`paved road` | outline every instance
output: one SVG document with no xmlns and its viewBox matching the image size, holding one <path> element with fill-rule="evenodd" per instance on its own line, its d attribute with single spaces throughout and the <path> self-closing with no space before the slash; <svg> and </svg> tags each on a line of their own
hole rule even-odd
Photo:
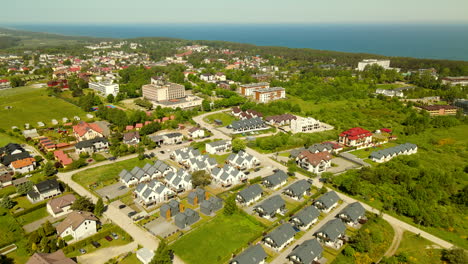
<svg viewBox="0 0 468 264">
<path fill-rule="evenodd" d="M 345 202 L 330 212 L 321 220 L 302 236 L 300 239 L 296 240 L 292 243 L 275 258 L 272 262 L 269 263 L 274 264 L 278 264 L 289 263 L 287 259 L 286 258 L 296 246 L 302 243 L 306 240 L 312 239 L 313 238 L 313 234 L 317 231 L 326 223 L 331 220 L 335 218 L 336 214 L 340 211 L 346 206 L 348 205 Z"/>
</svg>

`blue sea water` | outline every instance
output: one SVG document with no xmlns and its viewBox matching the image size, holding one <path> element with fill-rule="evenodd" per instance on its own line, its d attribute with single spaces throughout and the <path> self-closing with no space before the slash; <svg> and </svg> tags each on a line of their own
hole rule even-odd
<svg viewBox="0 0 468 264">
<path fill-rule="evenodd" d="M 281 46 L 295 48 L 308 48 L 349 52 L 378 54 L 390 56 L 398 56 L 439 59 L 462 60 L 468 61 L 468 24 L 445 24 L 441 25 L 429 24 L 377 24 L 373 25 L 365 24 L 286 24 L 282 25 L 268 24 L 164 24 L 107 25 L 38 24 L 22 25 L 4 25 L 13 28 L 41 32 L 47 32 L 68 35 L 122 38 L 151 37 L 170 37 L 194 40 L 221 40 L 267 46 Z"/>
</svg>

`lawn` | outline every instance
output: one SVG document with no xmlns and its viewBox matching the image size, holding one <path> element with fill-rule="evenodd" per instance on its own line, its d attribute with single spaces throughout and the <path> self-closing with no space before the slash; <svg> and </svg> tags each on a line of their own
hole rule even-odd
<svg viewBox="0 0 468 264">
<path fill-rule="evenodd" d="M 97 189 L 104 187 L 104 186 L 112 184 L 118 181 L 118 175 L 122 169 L 126 169 L 130 171 L 132 169 L 136 166 L 140 166 L 141 167 L 150 162 L 149 160 L 139 160 L 138 158 L 130 159 L 90 169 L 82 171 L 73 175 L 72 179 L 77 182 L 81 185 L 86 188 L 95 183 L 98 183 Z"/>
<path fill-rule="evenodd" d="M 3 133 L 0 133 L 0 146 L 4 146 L 9 143 L 21 143 L 19 139 L 8 135 Z"/>
<path fill-rule="evenodd" d="M 140 263 L 140 260 L 137 258 L 135 253 L 131 253 L 133 254 L 130 254 L 124 258 L 120 261 L 117 263 L 122 264 L 131 264 Z"/>
<path fill-rule="evenodd" d="M 398 249 L 397 250 L 396 255 L 403 253 L 408 255 L 410 263 L 418 264 L 435 263 L 441 263 L 441 249 L 427 248 L 434 244 L 429 241 L 413 233 L 409 232 L 403 232 L 403 238 Z"/>
<path fill-rule="evenodd" d="M 224 113 L 217 113 L 206 116 L 205 118 L 209 123 L 213 123 L 215 119 L 222 121 L 223 125 L 221 126 L 226 126 L 231 124 L 233 121 L 237 120 L 234 116 Z"/>
<path fill-rule="evenodd" d="M 230 259 L 233 252 L 239 253 L 241 249 L 247 247 L 247 243 L 261 235 L 263 228 L 259 224 L 254 222 L 245 216 L 238 214 L 227 216 L 221 214 L 211 221 L 206 223 L 197 229 L 184 236 L 175 242 L 171 247 L 179 257 L 181 257 L 185 262 L 190 264 L 221 263 L 225 263 Z"/>
<path fill-rule="evenodd" d="M 18 222 L 22 225 L 25 225 L 36 221 L 48 216 L 49 215 L 47 211 L 46 207 L 42 207 L 38 209 L 24 215 L 20 216 L 16 218 Z"/>
<path fill-rule="evenodd" d="M 218 164 L 222 164 L 221 165 L 225 163 L 225 161 L 231 153 L 227 153 L 222 155 L 212 154 L 207 154 L 211 157 L 215 158 Z"/>
<path fill-rule="evenodd" d="M 24 233 L 22 228 L 11 214 L 8 213 L 6 209 L 0 208 L 0 247 L 2 247 L 10 244 L 18 240 L 22 237 Z"/>
<path fill-rule="evenodd" d="M 4 91 L 0 91 L 0 118 L 2 121 L 0 124 L 0 128 L 8 129 L 15 125 L 22 129 L 25 123 L 29 123 L 34 126 L 35 126 L 39 120 L 45 123 L 50 123 L 52 119 L 60 120 L 64 117 L 71 119 L 75 116 L 83 117 L 86 114 L 80 108 L 65 101 L 57 98 L 48 96 L 46 89 L 41 88 L 21 87 L 20 88 L 8 89 Z M 6 106 L 11 106 L 13 109 L 5 109 Z"/>
</svg>

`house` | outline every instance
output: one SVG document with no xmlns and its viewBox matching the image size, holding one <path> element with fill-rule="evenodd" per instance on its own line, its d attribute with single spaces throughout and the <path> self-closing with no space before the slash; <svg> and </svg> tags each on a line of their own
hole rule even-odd
<svg viewBox="0 0 468 264">
<path fill-rule="evenodd" d="M 203 138 L 205 135 L 205 130 L 199 127 L 193 127 L 189 129 L 188 132 L 189 137 L 194 138 Z"/>
<path fill-rule="evenodd" d="M 303 118 L 305 117 L 298 117 L 297 119 L 291 120 L 291 124 L 290 125 L 292 133 L 305 133 L 316 132 L 320 130 L 321 126 L 320 121 L 315 119 L 311 117 Z"/>
<path fill-rule="evenodd" d="M 333 208 L 337 206 L 340 199 L 338 195 L 334 191 L 330 191 L 326 193 L 325 193 L 314 202 L 314 206 L 315 206 L 320 210 L 326 213 L 327 213 Z"/>
<path fill-rule="evenodd" d="M 280 214 L 284 214 L 285 210 L 285 202 L 281 197 L 280 195 L 276 195 L 267 199 L 260 204 L 254 207 L 254 211 L 258 213 L 260 217 L 263 217 L 267 219 L 274 218 L 277 213 Z"/>
<path fill-rule="evenodd" d="M 310 194 L 311 184 L 308 180 L 303 179 L 298 181 L 297 181 L 290 185 L 286 188 L 283 191 L 284 194 L 296 200 L 299 200 L 305 196 L 303 195 Z"/>
<path fill-rule="evenodd" d="M 184 210 L 184 206 L 177 200 L 173 199 L 168 202 L 170 203 L 163 204 L 160 208 L 160 216 L 164 217 L 167 220 L 176 215 Z"/>
<path fill-rule="evenodd" d="M 216 167 L 211 170 L 211 174 L 215 184 L 216 183 L 219 184 L 224 187 L 227 187 L 241 183 L 242 181 L 246 179 L 246 175 L 241 171 L 238 169 L 233 167 L 226 164 L 223 168 Z"/>
<path fill-rule="evenodd" d="M 199 170 L 204 170 L 207 172 L 209 172 L 217 166 L 218 164 L 215 158 L 210 157 L 207 155 L 200 155 L 193 158 L 188 159 L 181 162 L 190 172 L 201 171 Z"/>
<path fill-rule="evenodd" d="M 206 215 L 210 215 L 215 212 L 221 209 L 223 205 L 223 203 L 221 199 L 215 196 L 213 196 L 208 199 L 201 202 L 200 207 L 200 212 Z"/>
<path fill-rule="evenodd" d="M 269 116 L 265 118 L 265 122 L 270 125 L 274 125 L 281 126 L 291 124 L 292 121 L 297 119 L 298 118 L 294 115 L 290 114 L 283 114 L 281 115 Z"/>
<path fill-rule="evenodd" d="M 77 140 L 80 141 L 87 140 L 99 137 L 104 137 L 102 128 L 97 124 L 95 123 L 88 124 L 87 122 L 81 121 L 77 125 L 73 126 L 73 133 Z"/>
<path fill-rule="evenodd" d="M 49 179 L 41 182 L 33 186 L 33 187 L 27 194 L 27 198 L 33 203 L 39 202 L 61 194 L 60 185 L 57 180 L 53 179 Z"/>
<path fill-rule="evenodd" d="M 26 152 L 26 151 L 20 144 L 14 143 L 9 143 L 3 147 L 0 148 L 0 155 L 13 155 Z"/>
<path fill-rule="evenodd" d="M 418 148 L 417 145 L 410 143 L 406 143 L 404 144 L 398 145 L 396 146 L 381 150 L 372 152 L 369 157 L 372 161 L 379 163 L 382 163 L 388 161 L 397 156 L 402 155 L 409 155 L 417 153 Z"/>
<path fill-rule="evenodd" d="M 214 79 L 214 75 L 207 73 L 203 73 L 205 74 L 200 74 L 200 80 L 210 82 L 208 81 L 213 81 Z"/>
<path fill-rule="evenodd" d="M 246 170 L 254 168 L 260 165 L 260 160 L 253 156 L 243 151 L 239 151 L 237 154 L 231 153 L 226 160 L 227 163 L 241 170 Z"/>
<path fill-rule="evenodd" d="M 56 227 L 57 233 L 62 239 L 68 236 L 72 236 L 74 240 L 80 240 L 84 238 L 88 237 L 96 233 L 97 233 L 97 228 L 98 218 L 89 212 L 81 211 L 73 211 L 60 223 Z"/>
<path fill-rule="evenodd" d="M 330 153 L 326 151 L 324 152 L 312 153 L 307 150 L 304 150 L 297 156 L 296 161 L 297 165 L 306 170 L 313 173 L 317 173 L 318 174 L 323 172 L 327 170 L 326 169 L 331 167 L 331 161 L 333 157 Z"/>
<path fill-rule="evenodd" d="M 72 194 L 66 194 L 66 195 L 56 198 L 50 200 L 47 204 L 47 210 L 50 215 L 54 217 L 59 217 L 67 214 L 71 212 L 71 206 L 76 199 L 76 197 Z"/>
<path fill-rule="evenodd" d="M 181 133 L 175 132 L 174 133 L 170 133 L 163 135 L 164 139 L 164 144 L 177 144 L 182 142 L 183 140 L 183 135 Z"/>
<path fill-rule="evenodd" d="M 264 178 L 262 182 L 263 185 L 268 188 L 275 190 L 279 188 L 287 183 L 288 178 L 287 174 L 283 171 L 282 170 L 278 170 L 273 174 Z"/>
<path fill-rule="evenodd" d="M 13 161 L 10 165 L 10 166 L 16 174 L 17 173 L 21 173 L 21 174 L 30 172 L 34 170 L 35 168 L 36 162 L 34 158 L 30 157 L 24 159 Z"/>
<path fill-rule="evenodd" d="M 315 207 L 311 205 L 304 208 L 293 216 L 292 216 L 290 220 L 291 224 L 301 229 L 302 230 L 307 230 L 309 227 L 317 222 L 320 215 L 320 211 Z"/>
<path fill-rule="evenodd" d="M 141 248 L 136 251 L 136 255 L 137 259 L 141 261 L 141 263 L 145 264 L 149 264 L 154 257 L 155 254 L 154 251 L 151 250 L 147 248 Z"/>
<path fill-rule="evenodd" d="M 53 152 L 54 154 L 55 159 L 62 164 L 63 167 L 66 167 L 74 162 L 73 161 L 63 150 L 57 150 Z"/>
<path fill-rule="evenodd" d="M 137 145 L 140 141 L 140 136 L 138 131 L 132 131 L 130 132 L 124 133 L 123 138 L 123 143 L 129 145 Z"/>
<path fill-rule="evenodd" d="M 187 208 L 184 212 L 180 213 L 175 216 L 175 220 L 174 222 L 176 226 L 182 229 L 183 229 L 193 224 L 199 220 L 200 218 L 199 213 L 189 208 Z"/>
<path fill-rule="evenodd" d="M 11 85 L 9 80 L 5 79 L 0 79 L 0 89 L 4 89 L 11 88 Z"/>
<path fill-rule="evenodd" d="M 7 154 L 3 156 L 0 155 L 0 160 L 2 164 L 6 166 L 10 166 L 11 163 L 15 161 L 20 160 L 31 157 L 30 153 L 26 151 L 23 152 L 14 154 Z"/>
<path fill-rule="evenodd" d="M 205 144 L 206 149 L 206 153 L 207 152 L 211 154 L 215 154 L 219 152 L 223 152 L 227 151 L 231 148 L 231 144 L 232 144 L 231 140 L 217 140 L 219 141 L 210 142 Z"/>
<path fill-rule="evenodd" d="M 238 192 L 236 196 L 236 201 L 241 204 L 247 206 L 257 201 L 262 197 L 263 191 L 259 184 L 254 184 L 241 191 Z"/>
<path fill-rule="evenodd" d="M 372 142 L 372 133 L 369 131 L 359 127 L 355 127 L 343 132 L 339 135 L 339 143 L 345 146 L 350 147 L 365 147 L 369 146 Z"/>
<path fill-rule="evenodd" d="M 262 246 L 258 244 L 253 246 L 252 246 L 247 249 L 237 256 L 232 259 L 229 263 L 230 264 L 264 264 L 267 257 L 268 256 Z"/>
<path fill-rule="evenodd" d="M 427 106 L 422 106 L 418 107 L 428 112 L 430 116 L 439 116 L 452 115 L 456 115 L 457 112 L 459 108 L 455 106 L 447 105 L 429 105 Z"/>
<path fill-rule="evenodd" d="M 243 120 L 233 121 L 231 125 L 228 126 L 228 128 L 232 129 L 232 133 L 235 134 L 251 132 L 256 131 L 264 130 L 268 129 L 268 127 L 264 121 L 259 117 L 253 117 L 255 118 L 247 119 Z"/>
<path fill-rule="evenodd" d="M 34 253 L 29 259 L 26 263 L 27 264 L 75 264 L 77 263 L 70 258 L 67 258 L 61 249 L 52 253 Z"/>
<path fill-rule="evenodd" d="M 305 241 L 299 245 L 295 247 L 292 251 L 286 258 L 293 264 L 306 264 L 319 263 L 319 260 L 322 258 L 323 248 L 320 244 L 317 239 L 311 239 Z"/>
<path fill-rule="evenodd" d="M 12 185 L 13 180 L 11 175 L 9 174 L 2 174 L 4 175 L 0 175 L 0 188 L 2 188 Z"/>
<path fill-rule="evenodd" d="M 362 205 L 362 204 L 358 202 L 354 202 L 345 207 L 338 215 L 338 217 L 346 223 L 353 226 L 353 225 L 357 225 L 359 222 L 359 220 L 363 219 L 365 216 L 365 209 Z"/>
<path fill-rule="evenodd" d="M 328 246 L 333 247 L 338 249 L 339 248 L 343 245 L 343 241 L 342 238 L 344 238 L 345 234 L 346 228 L 345 224 L 339 219 L 334 219 L 329 221 L 321 228 L 321 229 L 314 234 L 318 240 Z"/>
<path fill-rule="evenodd" d="M 142 183 L 138 184 L 134 192 L 135 197 L 137 198 L 137 202 L 141 204 L 146 207 L 159 203 L 166 201 L 175 196 L 175 193 L 163 184 L 163 183 L 153 180 L 148 183 Z"/>
<path fill-rule="evenodd" d="M 203 189 L 198 187 L 188 195 L 187 199 L 189 204 L 194 205 L 196 206 L 205 200 L 208 199 L 208 193 Z"/>
<path fill-rule="evenodd" d="M 75 145 L 76 153 L 79 154 L 83 153 L 87 153 L 90 155 L 95 154 L 93 153 L 104 151 L 108 149 L 109 147 L 109 143 L 107 139 L 103 137 L 97 137 L 92 139 L 80 141 L 76 144 Z"/>
<path fill-rule="evenodd" d="M 279 251 L 286 247 L 286 246 L 294 240 L 294 235 L 295 237 L 296 232 L 291 224 L 287 223 L 285 223 L 275 229 L 264 237 L 263 240 L 264 244 L 273 249 L 277 251 Z"/>
<path fill-rule="evenodd" d="M 125 184 L 128 187 L 135 185 L 139 183 L 146 182 L 156 178 L 162 178 L 168 175 L 169 173 L 174 172 L 174 169 L 160 160 L 156 160 L 155 164 L 151 165 L 147 163 L 143 168 L 138 167 L 134 167 L 131 171 L 123 170 L 119 173 L 119 177 L 121 182 Z"/>
<path fill-rule="evenodd" d="M 176 173 L 172 172 L 172 171 L 167 174 L 165 178 L 165 181 L 168 187 L 169 187 L 174 191 L 178 193 L 181 192 L 190 190 L 193 188 L 192 183 L 192 175 L 185 170 L 183 169 L 179 169 Z"/>
</svg>

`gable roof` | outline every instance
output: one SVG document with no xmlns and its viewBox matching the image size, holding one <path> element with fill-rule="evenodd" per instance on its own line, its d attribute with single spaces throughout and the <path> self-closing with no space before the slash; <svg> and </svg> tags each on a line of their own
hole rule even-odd
<svg viewBox="0 0 468 264">
<path fill-rule="evenodd" d="M 103 132 L 100 126 L 94 123 L 88 124 L 87 122 L 81 121 L 81 122 L 74 126 L 73 127 L 73 131 L 80 136 L 82 136 L 88 132 L 89 130 L 93 130 L 101 134 L 103 133 Z"/>
<path fill-rule="evenodd" d="M 316 202 L 320 202 L 321 203 L 327 208 L 329 208 L 334 204 L 340 200 L 339 196 L 333 191 L 329 191 L 317 199 Z"/>
<path fill-rule="evenodd" d="M 293 227 L 290 223 L 286 223 L 282 225 L 281 225 L 265 236 L 265 238 L 270 238 L 277 246 L 281 246 L 282 245 L 292 238 L 293 238 L 296 233 L 296 232 Z"/>
<path fill-rule="evenodd" d="M 346 227 L 342 221 L 341 219 L 335 219 L 329 221 L 316 233 L 322 233 L 326 235 L 329 239 L 333 241 L 335 240 L 341 235 L 345 233 Z"/>
<path fill-rule="evenodd" d="M 36 253 L 32 255 L 26 263 L 27 264 L 76 264 L 76 262 L 71 259 L 66 257 L 62 250 L 61 249 L 57 251 L 52 253 Z"/>
<path fill-rule="evenodd" d="M 286 190 L 290 192 L 291 192 L 292 195 L 296 196 L 300 196 L 304 195 L 306 191 L 310 189 L 311 185 L 311 183 L 304 179 L 297 181 L 292 184 L 285 189 Z"/>
<path fill-rule="evenodd" d="M 278 170 L 278 171 L 271 175 L 264 178 L 263 182 L 268 182 L 273 186 L 277 186 L 281 184 L 282 182 L 286 181 L 288 177 L 286 173 L 284 171 L 280 170 Z"/>
<path fill-rule="evenodd" d="M 263 191 L 259 184 L 254 184 L 243 190 L 239 192 L 238 191 L 238 195 L 242 197 L 245 201 L 250 201 L 252 200 L 259 195 L 260 195 L 264 192 Z"/>
<path fill-rule="evenodd" d="M 43 181 L 35 185 L 39 193 L 44 193 L 49 191 L 52 190 L 60 188 L 60 186 L 57 180 L 53 179 L 49 179 L 44 181 Z"/>
<path fill-rule="evenodd" d="M 267 255 L 261 245 L 257 244 L 257 245 L 252 246 L 245 250 L 240 254 L 231 260 L 230 263 L 243 264 L 258 264 L 262 262 L 267 256 Z"/>
<path fill-rule="evenodd" d="M 322 252 L 324 251 L 322 246 L 320 244 L 317 239 L 310 239 L 312 240 L 307 240 L 302 243 L 293 250 L 288 256 L 288 258 L 292 256 L 295 256 L 300 259 L 301 263 L 312 263 L 313 260 L 318 257 L 321 256 Z"/>
<path fill-rule="evenodd" d="M 105 143 L 109 142 L 108 141 L 106 138 L 102 137 L 98 137 L 88 140 L 81 141 L 77 143 L 76 142 L 75 148 L 78 149 L 87 148 L 91 147 L 96 143 L 100 142 Z"/>
<path fill-rule="evenodd" d="M 32 165 L 35 163 L 35 159 L 31 157 L 23 159 L 14 161 L 10 164 L 16 169 L 18 169 Z"/>
<path fill-rule="evenodd" d="M 76 197 L 72 194 L 67 194 L 65 195 L 57 198 L 51 199 L 48 203 L 54 213 L 59 213 L 63 211 L 62 208 L 71 205 L 76 199 Z"/>
<path fill-rule="evenodd" d="M 73 211 L 60 223 L 58 224 L 56 228 L 59 235 L 63 233 L 66 229 L 70 227 L 74 230 L 76 230 L 83 222 L 87 220 L 94 221 L 98 221 L 98 220 L 92 213 L 83 211 Z"/>
<path fill-rule="evenodd" d="M 306 158 L 308 163 L 312 164 L 311 165 L 315 166 L 319 165 L 322 161 L 329 161 L 332 159 L 332 155 L 327 151 L 316 153 L 311 153 L 311 152 L 307 150 L 303 150 L 298 156 L 299 160 L 300 159 Z"/>
<path fill-rule="evenodd" d="M 356 222 L 361 217 L 365 214 L 365 209 L 362 205 L 362 204 L 358 202 L 354 202 L 345 207 L 340 213 L 340 215 L 343 214 L 350 218 L 351 221 Z"/>
<path fill-rule="evenodd" d="M 296 218 L 297 219 L 303 224 L 306 226 L 310 224 L 313 220 L 317 219 L 320 215 L 320 211 L 315 207 L 311 205 L 304 208 L 293 216 L 292 218 Z"/>
<path fill-rule="evenodd" d="M 272 214 L 278 209 L 285 205 L 285 202 L 280 195 L 276 195 L 269 198 L 264 201 L 259 205 L 255 206 L 255 208 L 259 208 L 258 207 L 262 208 L 265 212 L 266 213 L 271 215 Z"/>
</svg>

